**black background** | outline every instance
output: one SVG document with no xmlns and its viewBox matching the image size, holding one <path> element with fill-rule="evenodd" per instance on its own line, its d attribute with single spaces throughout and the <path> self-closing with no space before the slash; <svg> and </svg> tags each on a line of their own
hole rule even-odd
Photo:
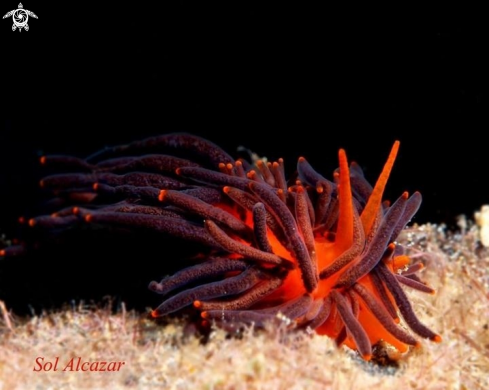
<svg viewBox="0 0 489 390">
<path fill-rule="evenodd" d="M 0 143 L 0 230 L 15 235 L 15 219 L 33 208 L 38 198 L 37 183 L 42 174 L 37 158 L 44 153 L 87 155 L 103 147 L 167 132 L 184 131 L 207 137 L 232 154 L 240 144 L 270 159 L 284 157 L 290 173 L 298 156 L 304 156 L 328 178 L 337 165 L 337 149 L 343 146 L 350 158 L 359 162 L 371 182 L 375 182 L 395 138 L 401 140 L 401 148 L 386 195 L 394 199 L 405 190 L 421 192 L 424 200 L 415 222 L 446 223 L 453 227 L 458 214 L 469 215 L 489 201 L 486 138 L 488 121 L 486 75 L 487 33 L 484 20 L 478 21 L 476 10 L 468 18 L 458 12 L 425 14 L 425 10 L 338 10 L 330 8 L 242 3 L 231 6 L 174 2 L 171 7 L 139 2 L 132 5 L 100 6 L 73 3 L 48 6 L 32 1 L 23 4 L 40 18 L 29 20 L 30 31 L 11 32 L 11 19 L 0 20 L 2 95 Z M 17 6 L 15 2 L 2 2 L 2 15 Z"/>
</svg>

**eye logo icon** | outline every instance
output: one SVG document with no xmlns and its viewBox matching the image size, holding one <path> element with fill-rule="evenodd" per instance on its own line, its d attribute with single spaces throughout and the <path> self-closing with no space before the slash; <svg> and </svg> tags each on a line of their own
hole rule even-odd
<svg viewBox="0 0 489 390">
<path fill-rule="evenodd" d="M 23 28 L 27 31 L 30 29 L 27 23 L 30 16 L 34 18 L 38 19 L 37 15 L 36 15 L 31 11 L 24 9 L 22 3 L 19 3 L 18 8 L 9 12 L 3 16 L 3 20 L 4 19 L 11 16 L 13 20 L 12 31 L 14 31 L 18 28 L 20 32 Z"/>
</svg>

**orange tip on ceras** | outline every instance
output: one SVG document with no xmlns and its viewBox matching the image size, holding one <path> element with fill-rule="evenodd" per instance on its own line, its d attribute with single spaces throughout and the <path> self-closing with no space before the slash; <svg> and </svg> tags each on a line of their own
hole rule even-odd
<svg viewBox="0 0 489 390">
<path fill-rule="evenodd" d="M 411 260 L 408 256 L 404 255 L 399 255 L 401 256 L 397 256 L 392 259 L 393 267 L 395 270 L 404 268 L 405 267 L 409 264 L 410 264 Z"/>
<path fill-rule="evenodd" d="M 158 199 L 159 201 L 163 202 L 166 196 L 167 192 L 167 190 L 162 190 L 159 192 Z"/>
<path fill-rule="evenodd" d="M 440 335 L 436 335 L 432 338 L 431 339 L 431 340 L 438 343 L 442 342 L 442 337 Z"/>
</svg>

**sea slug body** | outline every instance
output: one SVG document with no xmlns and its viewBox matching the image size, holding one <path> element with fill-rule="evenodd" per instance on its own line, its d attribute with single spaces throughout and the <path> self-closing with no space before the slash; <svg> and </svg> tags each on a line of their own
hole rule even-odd
<svg viewBox="0 0 489 390">
<path fill-rule="evenodd" d="M 298 158 L 296 174 L 287 182 L 282 158 L 274 162 L 236 160 L 212 142 L 187 133 L 171 133 L 105 149 L 85 159 L 65 156 L 44 156 L 41 163 L 70 167 L 72 172 L 47 176 L 41 182 L 42 187 L 65 202 L 65 207 L 54 214 L 35 217 L 28 222 L 30 226 L 46 230 L 65 229 L 88 224 L 129 229 L 147 229 L 202 244 L 210 251 L 198 257 L 195 264 L 157 282 L 150 282 L 149 288 L 163 297 L 162 303 L 152 311 L 152 317 L 161 317 L 191 306 L 200 311 L 203 319 L 221 324 L 253 324 L 260 326 L 277 319 L 279 313 L 293 321 L 296 327 L 314 329 L 357 351 L 366 361 L 372 358 L 372 346 L 382 340 L 403 353 L 420 342 L 400 322 L 399 314 L 414 334 L 438 342 L 442 339 L 417 319 L 403 287 L 434 293 L 415 273 L 424 267 L 420 262 L 412 262 L 395 239 L 420 207 L 421 195 L 404 193 L 391 204 L 383 200 L 383 193 L 399 149 L 399 141 L 395 142 L 376 184 L 372 188 L 356 163 L 349 164 L 345 151 L 340 149 L 338 155 L 339 166 L 331 181 L 322 176 L 302 157 Z M 1 254 L 17 250 L 6 248 Z"/>
</svg>

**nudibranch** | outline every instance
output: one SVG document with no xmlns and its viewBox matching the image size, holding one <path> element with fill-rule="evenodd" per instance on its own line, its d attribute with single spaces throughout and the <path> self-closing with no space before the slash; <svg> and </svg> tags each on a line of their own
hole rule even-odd
<svg viewBox="0 0 489 390">
<path fill-rule="evenodd" d="M 340 149 L 338 155 L 339 167 L 329 181 L 314 169 L 303 156 L 298 159 L 296 173 L 288 182 L 285 176 L 283 159 L 273 162 L 236 160 L 212 142 L 187 133 L 171 133 L 104 149 L 85 159 L 65 156 L 44 156 L 40 162 L 68 167 L 71 172 L 47 176 L 41 182 L 42 187 L 65 201 L 66 207 L 51 215 L 38 216 L 29 221 L 29 225 L 44 229 L 62 229 L 84 224 L 139 230 L 146 229 L 201 244 L 210 249 L 207 254 L 196 257 L 195 264 L 149 285 L 150 290 L 162 295 L 164 301 L 150 313 L 155 319 L 189 307 L 201 312 L 201 318 L 219 325 L 252 324 L 259 327 L 278 318 L 288 318 L 297 328 L 312 329 L 356 350 L 366 361 L 372 357 L 372 346 L 382 340 L 402 352 L 420 343 L 412 333 L 439 343 L 442 338 L 419 321 L 404 290 L 406 287 L 433 294 L 433 290 L 415 274 L 424 267 L 421 261 L 413 262 L 395 239 L 420 207 L 421 193 L 403 193 L 393 204 L 383 201 L 383 193 L 399 148 L 399 141 L 394 143 L 382 172 L 373 188 L 367 181 L 359 165 L 348 162 L 345 151 Z M 407 326 L 401 326 L 399 314 Z"/>
</svg>

